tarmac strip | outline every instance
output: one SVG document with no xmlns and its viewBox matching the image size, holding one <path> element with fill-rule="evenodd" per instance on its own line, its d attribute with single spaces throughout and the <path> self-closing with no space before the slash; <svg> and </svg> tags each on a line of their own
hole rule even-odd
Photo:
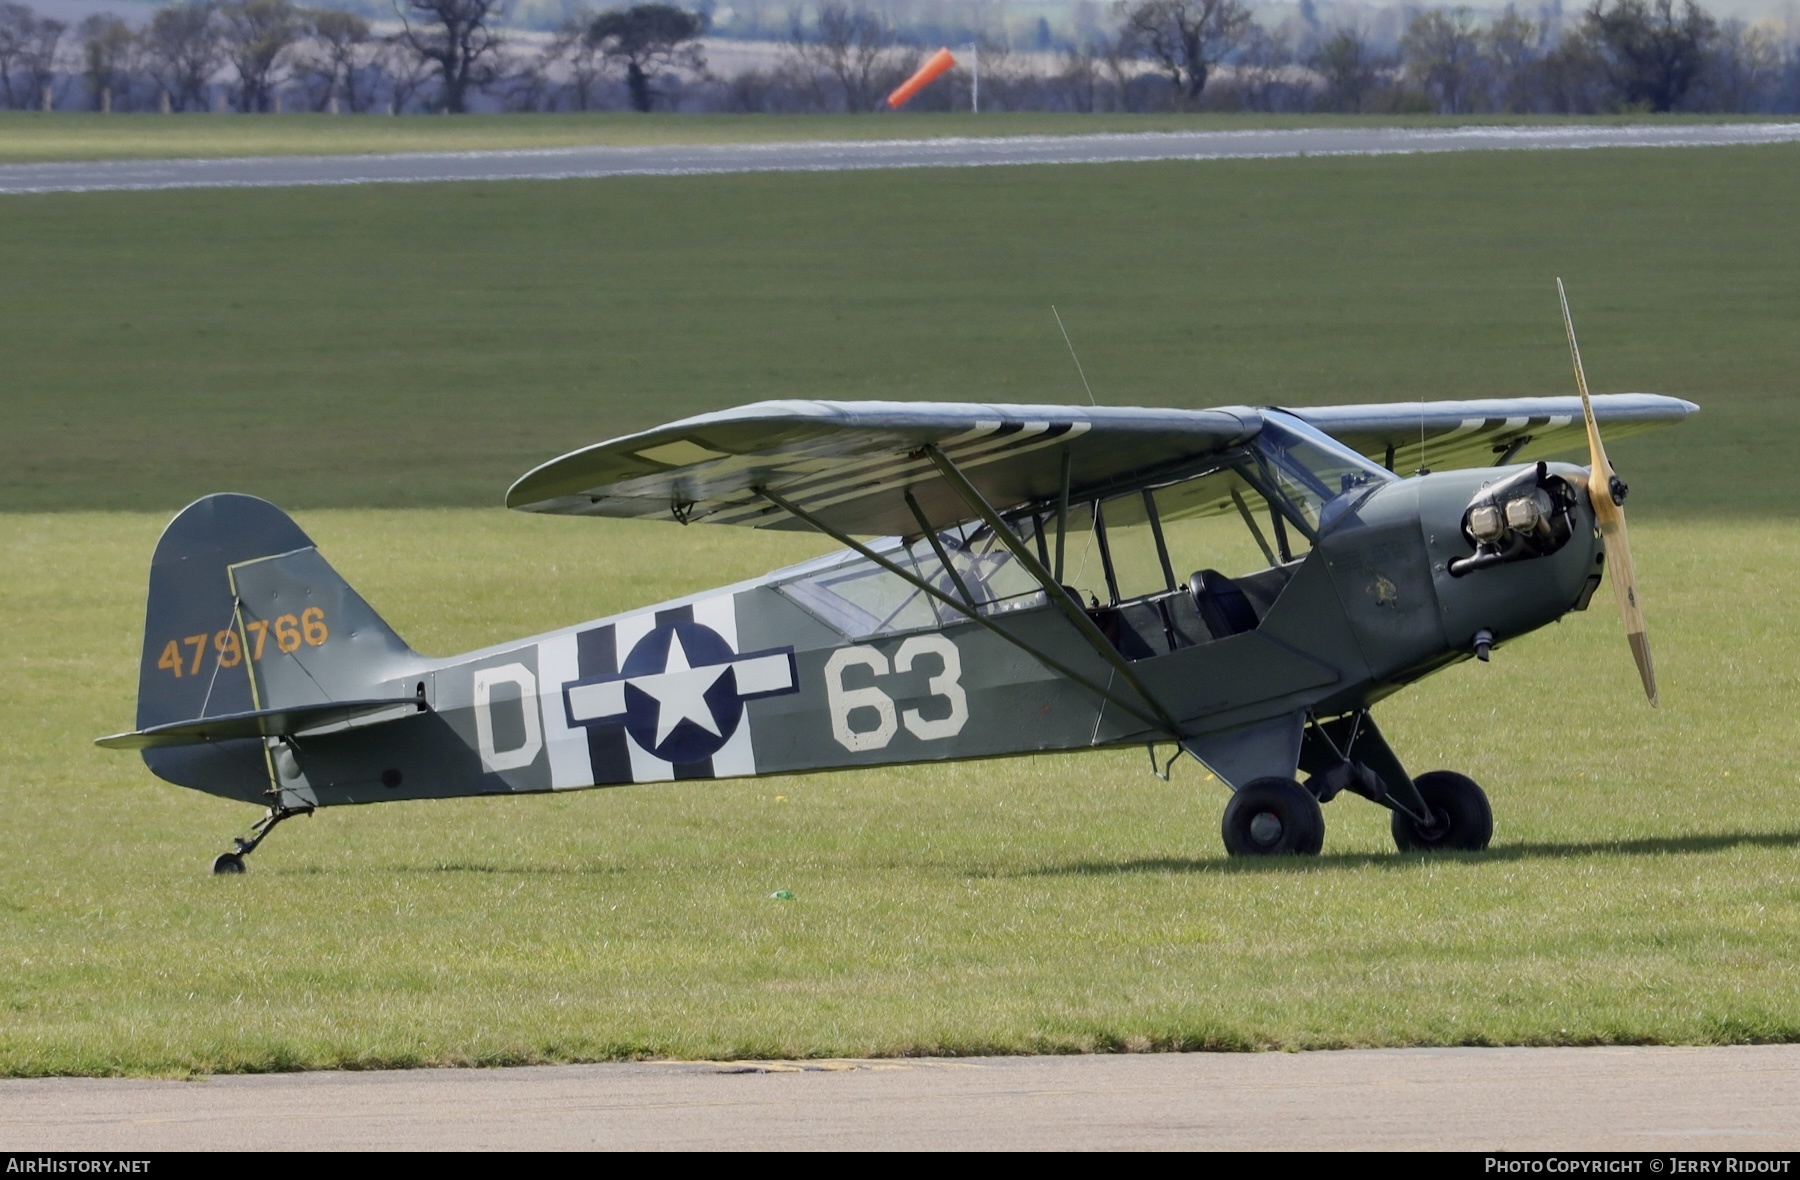
<svg viewBox="0 0 1800 1180">
<path fill-rule="evenodd" d="M 955 1149 L 1382 1149 L 1714 1152 L 1800 1148 L 1800 1045 L 1690 1048 L 1464 1049 L 773 1062 L 657 1062 L 523 1068 L 312 1073 L 212 1077 L 195 1081 L 56 1079 L 0 1081 L 0 1149 L 9 1152 L 303 1149 Z"/>
<path fill-rule="evenodd" d="M 638 176 L 987 166 L 1432 153 L 1457 151 L 1732 146 L 1800 141 L 1800 122 L 1720 124 L 1506 126 L 1441 128 L 1371 127 L 870 141 L 608 147 L 340 156 L 289 156 L 17 164 L 0 166 L 0 194 L 233 187 L 323 186 L 457 181 L 536 180 Z"/>
</svg>

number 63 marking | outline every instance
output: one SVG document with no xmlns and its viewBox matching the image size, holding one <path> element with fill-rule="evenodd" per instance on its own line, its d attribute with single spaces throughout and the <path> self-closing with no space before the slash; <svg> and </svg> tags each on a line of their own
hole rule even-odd
<svg viewBox="0 0 1800 1180">
<path fill-rule="evenodd" d="M 845 672 L 852 666 L 868 667 L 876 678 L 890 675 L 888 659 L 873 647 L 851 647 L 837 650 L 824 666 L 833 737 L 848 751 L 861 752 L 886 748 L 902 723 L 919 740 L 940 740 L 960 734 L 968 719 L 967 698 L 960 681 L 961 668 L 960 653 L 953 643 L 941 635 L 921 635 L 907 639 L 894 654 L 892 671 L 896 674 L 909 672 L 920 655 L 936 656 L 943 669 L 927 681 L 929 692 L 949 702 L 949 715 L 928 721 L 918 709 L 906 709 L 897 716 L 894 700 L 879 687 L 847 688 L 844 683 Z M 851 715 L 863 709 L 875 712 L 876 727 L 859 730 L 851 726 Z"/>
</svg>

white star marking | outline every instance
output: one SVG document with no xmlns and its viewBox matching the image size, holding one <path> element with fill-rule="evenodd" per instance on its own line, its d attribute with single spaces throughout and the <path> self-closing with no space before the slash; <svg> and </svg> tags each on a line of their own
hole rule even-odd
<svg viewBox="0 0 1800 1180">
<path fill-rule="evenodd" d="M 672 638 L 665 669 L 662 673 L 630 678 L 630 683 L 658 702 L 658 721 L 654 744 L 659 747 L 683 720 L 691 721 L 713 735 L 721 737 L 721 732 L 704 697 L 721 676 L 732 667 L 729 663 L 692 667 L 677 632 Z"/>
</svg>

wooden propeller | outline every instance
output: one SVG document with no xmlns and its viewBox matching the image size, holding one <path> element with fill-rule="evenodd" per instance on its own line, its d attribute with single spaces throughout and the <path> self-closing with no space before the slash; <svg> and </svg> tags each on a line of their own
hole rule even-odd
<svg viewBox="0 0 1800 1180">
<path fill-rule="evenodd" d="M 1559 277 L 1557 283 L 1576 379 L 1581 399 L 1590 452 L 1589 496 L 1630 649 L 1650 703 L 1656 707 L 1658 700 L 1653 664 L 1637 589 L 1623 506 L 1627 486 L 1619 479 L 1607 459 L 1591 403 L 1564 287 Z"/>
</svg>

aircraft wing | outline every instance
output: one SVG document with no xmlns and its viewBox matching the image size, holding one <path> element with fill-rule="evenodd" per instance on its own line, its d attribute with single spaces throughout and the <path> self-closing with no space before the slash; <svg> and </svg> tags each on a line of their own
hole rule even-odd
<svg viewBox="0 0 1800 1180">
<path fill-rule="evenodd" d="M 1284 409 L 1355 450 L 1405 476 L 1424 466 L 1436 470 L 1494 464 L 1501 459 L 1520 462 L 1587 448 L 1580 400 L 1577 396 L 1397 403 Z M 1607 441 L 1682 421 L 1699 408 L 1695 403 L 1660 395 L 1629 393 L 1592 397 L 1596 418 Z"/>
<path fill-rule="evenodd" d="M 909 488 L 934 528 L 968 519 L 970 510 L 942 480 L 922 449 L 935 444 L 996 508 L 1057 499 L 1061 489 L 1061 451 L 1070 455 L 1074 486 L 1088 496 L 1165 469 L 1176 470 L 1252 438 L 1263 426 L 1258 411 L 795 400 L 765 402 L 691 418 L 572 452 L 528 472 L 508 490 L 507 506 L 532 512 L 720 523 L 786 530 L 810 527 L 760 495 L 764 487 L 845 534 L 908 535 L 920 530 L 904 498 Z"/>
</svg>

